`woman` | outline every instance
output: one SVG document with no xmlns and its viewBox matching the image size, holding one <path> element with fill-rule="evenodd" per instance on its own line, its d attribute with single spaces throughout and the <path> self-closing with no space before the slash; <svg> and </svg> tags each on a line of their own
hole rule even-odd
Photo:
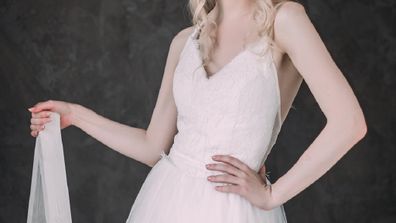
<svg viewBox="0 0 396 223">
<path fill-rule="evenodd" d="M 153 167 L 146 179 L 132 207 L 127 222 L 286 222 L 283 204 L 313 183 L 333 166 L 355 144 L 362 139 L 367 131 L 363 113 L 351 88 L 324 45 L 301 4 L 292 1 L 248 0 L 190 0 L 189 4 L 194 25 L 179 32 L 172 40 L 156 105 L 149 126 L 146 130 L 131 127 L 109 120 L 78 104 L 51 100 L 39 103 L 32 107 L 31 134 L 35 137 L 49 120 L 48 110 L 61 114 L 61 127 L 76 126 L 109 147 L 127 156 Z M 289 171 L 272 184 L 257 172 L 265 173 L 264 163 L 275 141 L 294 98 L 304 78 L 327 119 L 326 126 Z"/>
</svg>

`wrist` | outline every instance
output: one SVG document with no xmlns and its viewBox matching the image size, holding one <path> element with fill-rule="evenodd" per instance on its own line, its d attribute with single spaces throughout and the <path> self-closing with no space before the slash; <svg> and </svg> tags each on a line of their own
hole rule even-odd
<svg viewBox="0 0 396 223">
<path fill-rule="evenodd" d="M 272 186 L 267 180 L 267 184 L 265 185 L 264 186 L 263 191 L 264 195 L 263 195 L 261 200 L 262 200 L 261 204 L 259 206 L 260 209 L 268 211 L 273 209 L 274 208 L 278 206 L 275 199 L 274 198 L 272 191 Z"/>
<path fill-rule="evenodd" d="M 273 187 L 273 185 L 271 184 L 269 185 L 270 195 L 269 210 L 273 209 L 279 206 L 279 204 L 276 199 L 276 196 L 274 196 Z"/>
<path fill-rule="evenodd" d="M 70 113 L 70 124 L 74 126 L 78 127 L 78 114 L 81 109 L 82 106 L 78 104 L 73 103 L 69 103 Z"/>
<path fill-rule="evenodd" d="M 270 201 L 271 199 L 271 207 L 274 208 L 275 208 L 283 204 L 279 197 L 279 194 L 278 194 L 276 182 L 272 184 L 271 183 L 270 193 L 271 197 Z"/>
</svg>

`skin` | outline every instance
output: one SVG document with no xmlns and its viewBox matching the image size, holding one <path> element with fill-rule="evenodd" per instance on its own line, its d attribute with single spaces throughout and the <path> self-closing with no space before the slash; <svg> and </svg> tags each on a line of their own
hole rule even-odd
<svg viewBox="0 0 396 223">
<path fill-rule="evenodd" d="M 273 51 L 273 57 L 278 71 L 281 96 L 281 116 L 284 121 L 303 78 L 319 105 L 327 121 L 324 128 L 289 171 L 271 185 L 267 185 L 265 181 L 265 165 L 258 173 L 236 158 L 228 155 L 218 154 L 211 166 L 205 168 L 224 172 L 218 175 L 213 175 L 209 181 L 230 183 L 230 185 L 214 187 L 218 192 L 239 194 L 258 207 L 265 210 L 270 210 L 284 203 L 306 188 L 323 175 L 347 152 L 366 135 L 367 129 L 363 113 L 358 101 L 346 79 L 331 57 L 301 4 L 293 2 L 287 2 L 280 7 L 276 14 L 274 31 L 275 35 L 274 39 L 278 49 Z M 168 153 L 177 130 L 176 125 L 177 114 L 172 91 L 172 82 L 174 70 L 178 62 L 179 56 L 187 38 L 193 32 L 192 27 L 187 27 L 179 32 L 172 40 L 170 46 L 163 77 L 157 101 L 147 130 L 131 127 L 108 119 L 83 106 L 67 102 L 51 100 L 40 102 L 28 110 L 32 112 L 31 125 L 31 133 L 35 138 L 49 120 L 48 111 L 58 112 L 61 116 L 61 129 L 74 125 L 104 144 L 118 152 L 153 167 L 160 158 L 161 151 Z M 206 67 L 208 73 L 214 73 L 235 56 L 240 50 L 243 43 L 243 33 L 248 33 L 247 27 L 251 27 L 251 22 L 247 14 L 252 6 L 250 0 L 219 0 L 220 15 L 218 40 L 219 44 L 214 51 L 213 62 Z"/>
</svg>

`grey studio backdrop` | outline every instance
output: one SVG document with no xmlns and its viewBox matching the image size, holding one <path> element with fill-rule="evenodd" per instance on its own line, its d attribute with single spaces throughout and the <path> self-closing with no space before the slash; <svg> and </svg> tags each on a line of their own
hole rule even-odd
<svg viewBox="0 0 396 223">
<path fill-rule="evenodd" d="M 147 129 L 157 97 L 170 42 L 177 32 L 190 24 L 185 0 L 87 0 L 83 1 L 63 0 L 32 1 L 2 0 L 0 4 L 0 114 L 0 222 L 26 222 L 35 139 L 29 135 L 30 114 L 26 109 L 37 102 L 49 99 L 62 100 L 81 104 L 110 119 L 136 127 Z M 340 222 L 396 222 L 396 176 L 395 69 L 395 31 L 394 27 L 396 4 L 395 0 L 331 0 L 301 1 L 333 57 L 354 89 L 365 113 L 368 126 L 368 134 L 327 173 L 307 189 L 285 204 L 286 214 L 290 223 L 313 222 L 329 223 Z M 122 155 L 108 148 L 75 127 L 71 127 L 62 131 L 73 222 L 124 222 L 150 167 Z M 272 183 L 287 171 L 310 144 L 325 124 L 325 119 L 307 86 L 303 83 L 284 124 L 277 143 L 266 163 Z"/>
</svg>

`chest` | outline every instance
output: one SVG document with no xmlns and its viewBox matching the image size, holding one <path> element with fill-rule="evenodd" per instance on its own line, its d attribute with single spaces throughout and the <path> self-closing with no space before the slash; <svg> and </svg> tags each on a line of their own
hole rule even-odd
<svg viewBox="0 0 396 223">
<path fill-rule="evenodd" d="M 228 116 L 253 115 L 263 115 L 275 112 L 279 104 L 276 86 L 276 68 L 270 55 L 259 56 L 248 50 L 244 51 L 234 59 L 221 70 L 208 79 L 205 71 L 202 65 L 202 61 L 195 45 L 188 40 L 185 47 L 182 52 L 178 65 L 176 67 L 173 80 L 173 94 L 179 115 L 187 116 L 192 115 L 197 116 L 205 114 Z"/>
</svg>

